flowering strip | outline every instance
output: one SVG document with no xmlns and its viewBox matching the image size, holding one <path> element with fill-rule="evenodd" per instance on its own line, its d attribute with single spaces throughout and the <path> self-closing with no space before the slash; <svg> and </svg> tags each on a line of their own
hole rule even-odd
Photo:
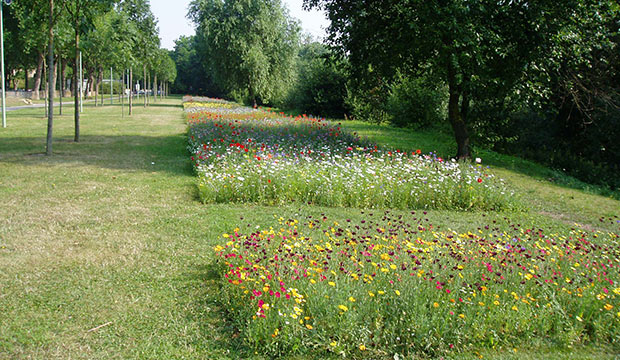
<svg viewBox="0 0 620 360">
<path fill-rule="evenodd" d="M 304 116 L 291 117 L 261 109 L 253 109 L 220 100 L 201 98 L 187 98 L 184 104 L 189 125 L 189 148 L 194 166 L 199 177 L 199 192 L 201 200 L 206 203 L 239 202 L 252 202 L 272 205 L 298 201 L 320 205 L 371 208 L 393 208 L 406 209 L 423 208 L 446 209 L 504 209 L 518 206 L 510 189 L 484 167 L 445 160 L 433 153 L 422 154 L 420 150 L 412 152 L 384 149 L 346 132 L 340 126 L 320 118 Z"/>
<path fill-rule="evenodd" d="M 223 288 L 219 296 L 239 328 L 245 341 L 258 351 L 276 356 L 293 352 L 301 346 L 327 352 L 364 357 L 377 357 L 395 353 L 408 356 L 419 352 L 434 356 L 469 347 L 513 347 L 530 343 L 533 338 L 547 339 L 559 347 L 579 343 L 598 343 L 618 347 L 620 338 L 620 238 L 618 233 L 594 233 L 578 230 L 549 234 L 544 229 L 523 227 L 504 218 L 471 232 L 440 231 L 421 214 L 385 214 L 366 213 L 364 220 L 336 222 L 324 216 L 293 219 L 280 218 L 270 229 L 246 233 L 237 228 L 223 235 L 221 243 L 213 249 L 220 259 Z"/>
</svg>

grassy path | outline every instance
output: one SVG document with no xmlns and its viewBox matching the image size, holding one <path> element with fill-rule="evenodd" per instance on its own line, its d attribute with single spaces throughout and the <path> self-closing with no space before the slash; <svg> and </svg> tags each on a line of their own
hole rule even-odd
<svg viewBox="0 0 620 360">
<path fill-rule="evenodd" d="M 219 316 L 211 316 L 205 286 L 210 250 L 207 240 L 225 229 L 218 229 L 218 224 L 233 221 L 233 214 L 242 209 L 202 207 L 194 198 L 194 181 L 185 151 L 185 125 L 181 115 L 180 99 L 172 99 L 145 109 L 137 107 L 134 117 L 120 119 L 120 107 L 88 108 L 82 120 L 82 143 L 72 143 L 72 118 L 66 115 L 56 121 L 55 154 L 51 159 L 42 156 L 45 120 L 29 111 L 10 118 L 10 127 L 0 134 L 0 300 L 0 358 L 153 358 L 198 357 L 202 354 L 226 353 L 229 343 L 217 331 L 226 329 Z M 87 331 L 103 324 L 109 324 L 95 331 Z"/>
<path fill-rule="evenodd" d="M 202 205 L 197 201 L 194 178 L 186 151 L 185 126 L 179 98 L 171 98 L 145 109 L 137 105 L 134 116 L 121 118 L 119 106 L 87 107 L 82 120 L 82 143 L 72 143 L 72 116 L 56 117 L 54 157 L 43 157 L 46 122 L 40 109 L 21 110 L 9 116 L 7 129 L 0 129 L 0 310 L 0 358 L 68 359 L 187 358 L 230 358 L 251 357 L 235 337 L 235 330 L 226 321 L 222 311 L 210 298 L 216 289 L 210 269 L 213 242 L 222 234 L 237 226 L 270 226 L 274 217 L 324 213 L 332 219 L 362 217 L 358 209 L 333 209 L 293 205 L 281 209 L 240 205 Z M 618 201 L 565 188 L 556 188 L 532 178 L 501 169 L 511 181 L 540 183 L 531 197 L 547 192 L 549 200 L 536 200 L 569 219 L 583 220 L 592 226 L 618 231 L 618 226 L 607 222 L 598 224 L 598 216 L 618 214 L 620 206 Z M 467 229 L 486 221 L 484 214 L 438 211 L 427 214 L 433 222 L 456 229 Z M 513 220 L 560 228 L 567 222 L 535 212 L 514 215 Z M 569 195 L 577 199 L 573 207 L 561 206 Z M 366 128 L 367 136 L 380 136 L 382 129 Z M 586 349 L 585 356 L 599 356 L 598 350 Z M 545 357 L 542 352 L 532 357 Z"/>
</svg>

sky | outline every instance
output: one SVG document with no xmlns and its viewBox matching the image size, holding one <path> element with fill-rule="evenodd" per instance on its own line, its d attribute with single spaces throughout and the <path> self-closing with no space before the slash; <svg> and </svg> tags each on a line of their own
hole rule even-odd
<svg viewBox="0 0 620 360">
<path fill-rule="evenodd" d="M 152 12 L 158 20 L 158 24 L 160 32 L 161 46 L 171 50 L 174 48 L 174 40 L 178 39 L 181 35 L 193 35 L 195 31 L 191 22 L 186 18 L 187 8 L 191 0 L 150 0 Z M 303 0 L 283 0 L 283 2 L 288 7 L 290 14 L 301 21 L 302 31 L 311 35 L 317 40 L 321 40 L 325 35 L 325 28 L 329 25 L 329 21 L 325 17 L 324 13 L 316 11 L 309 12 L 302 10 L 302 6 Z"/>
</svg>

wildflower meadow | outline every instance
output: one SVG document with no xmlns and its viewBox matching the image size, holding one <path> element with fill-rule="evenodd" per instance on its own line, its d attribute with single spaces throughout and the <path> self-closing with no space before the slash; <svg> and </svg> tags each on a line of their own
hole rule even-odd
<svg viewBox="0 0 620 360">
<path fill-rule="evenodd" d="M 577 228 L 564 232 L 512 223 L 505 210 L 523 209 L 515 192 L 483 166 L 446 160 L 432 153 L 412 152 L 381 148 L 360 137 L 343 131 L 340 124 L 305 115 L 292 117 L 266 109 L 254 109 L 217 99 L 185 98 L 185 110 L 189 125 L 189 148 L 197 176 L 200 199 L 206 203 L 237 202 L 276 205 L 294 202 L 335 207 L 361 207 L 362 218 L 339 220 L 299 213 L 294 218 L 275 217 L 269 229 L 244 223 L 222 234 L 213 250 L 221 289 L 216 296 L 239 332 L 246 347 L 269 357 L 311 352 L 358 358 L 390 358 L 453 355 L 468 349 L 487 348 L 515 349 L 540 340 L 566 347 L 576 344 L 604 344 L 620 347 L 620 231 L 604 233 Z M 486 224 L 462 232 L 436 226 L 426 216 L 428 209 L 493 211 Z"/>
<path fill-rule="evenodd" d="M 413 211 L 409 214 L 375 213 L 366 211 L 364 220 L 339 223 L 326 217 L 278 218 L 269 229 L 246 232 L 236 228 L 224 234 L 214 251 L 221 260 L 222 288 L 220 297 L 249 345 L 263 353 L 275 356 L 290 353 L 302 348 L 361 357 L 382 357 L 395 354 L 406 356 L 419 353 L 435 356 L 470 347 L 506 348 L 511 350 L 541 338 L 563 347 L 583 343 L 609 343 L 617 348 L 620 337 L 620 236 L 616 233 L 592 233 L 577 229 L 567 233 L 548 233 L 544 229 L 523 227 L 504 218 L 489 221 L 489 225 L 467 232 L 436 229 L 421 212 Z"/>
<path fill-rule="evenodd" d="M 250 108 L 215 99 L 186 98 L 185 107 L 190 129 L 189 149 L 199 180 L 199 196 L 204 203 L 247 202 L 271 205 L 299 202 L 328 206 L 344 207 L 414 209 L 513 209 L 520 206 L 513 191 L 484 167 L 444 159 L 432 153 L 424 154 L 420 151 L 406 152 L 396 149 L 383 149 L 356 135 L 344 132 L 339 124 L 306 115 L 293 117 L 267 110 Z"/>
</svg>

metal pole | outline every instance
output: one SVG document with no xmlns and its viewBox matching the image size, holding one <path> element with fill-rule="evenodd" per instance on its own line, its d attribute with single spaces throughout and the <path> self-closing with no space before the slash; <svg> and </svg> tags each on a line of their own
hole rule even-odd
<svg viewBox="0 0 620 360">
<path fill-rule="evenodd" d="M 111 106 L 113 103 L 113 69 L 111 66 L 110 71 L 110 82 L 111 96 L 110 101 L 111 99 Z"/>
<path fill-rule="evenodd" d="M 1 63 L 2 89 L 2 124 L 3 128 L 6 128 L 6 105 L 5 84 L 5 77 L 4 54 L 3 30 L 3 15 L 2 6 L 3 0 L 0 0 L 0 41 Z"/>
<path fill-rule="evenodd" d="M 80 78 L 80 82 L 79 86 L 80 92 L 80 113 L 83 112 L 83 75 L 82 58 L 82 54 L 81 50 L 79 54 L 80 70 L 80 74 L 79 72 Z"/>
</svg>

